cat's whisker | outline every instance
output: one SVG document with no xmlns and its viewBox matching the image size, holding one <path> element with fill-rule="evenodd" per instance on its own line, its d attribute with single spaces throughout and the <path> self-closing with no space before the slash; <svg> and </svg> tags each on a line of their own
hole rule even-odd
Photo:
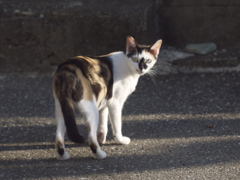
<svg viewBox="0 0 240 180">
<path fill-rule="evenodd" d="M 160 70 L 158 68 L 154 68 L 154 72 L 156 75 L 157 76 L 161 75 Z"/>
<path fill-rule="evenodd" d="M 158 67 L 163 66 L 161 65 L 153 65 L 155 66 L 151 69 L 156 69 Z"/>
<path fill-rule="evenodd" d="M 157 82 L 156 84 L 157 81 L 157 76 L 159 75 L 157 71 L 154 69 L 150 69 L 147 74 L 148 74 L 151 79 L 156 86 Z"/>
</svg>

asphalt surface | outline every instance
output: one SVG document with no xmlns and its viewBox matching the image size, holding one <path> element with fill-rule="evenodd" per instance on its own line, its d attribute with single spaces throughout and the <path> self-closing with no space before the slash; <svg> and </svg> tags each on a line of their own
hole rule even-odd
<svg viewBox="0 0 240 180">
<path fill-rule="evenodd" d="M 162 179 L 185 179 L 240 179 L 240 173 L 240 84 L 240 73 L 233 72 L 229 73 L 171 74 L 158 76 L 155 85 L 147 75 L 140 80 L 136 90 L 126 102 L 123 112 L 123 134 L 131 138 L 131 144 L 126 146 L 115 144 L 111 133 L 111 127 L 107 139 L 107 143 L 102 148 L 107 152 L 108 156 L 105 160 L 94 160 L 87 143 L 81 145 L 75 144 L 66 139 L 66 146 L 71 158 L 65 161 L 55 160 L 54 147 L 55 132 L 56 128 L 54 117 L 54 105 L 51 88 L 51 77 L 25 77 L 5 76 L 0 79 L 0 158 L 0 179 Z M 78 121 L 80 131 L 87 137 L 87 128 L 83 119 L 79 116 Z"/>
</svg>

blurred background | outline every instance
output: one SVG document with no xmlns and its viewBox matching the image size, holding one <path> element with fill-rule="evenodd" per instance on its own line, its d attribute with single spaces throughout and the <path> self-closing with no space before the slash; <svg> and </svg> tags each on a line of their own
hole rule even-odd
<svg viewBox="0 0 240 180">
<path fill-rule="evenodd" d="M 171 61 L 171 65 L 180 66 L 187 66 L 191 64 L 189 68 L 196 66 L 226 66 L 237 67 L 239 63 L 240 31 L 240 1 L 236 0 L 155 0 L 90 0 L 86 1 L 80 0 L 43 0 L 39 1 L 35 0 L 10 0 L 8 1 L 0 0 L 0 67 L 1 73 L 18 72 L 48 72 L 52 67 L 69 58 L 78 55 L 100 55 L 115 51 L 125 50 L 125 40 L 127 35 L 131 35 L 141 44 L 153 44 L 157 39 L 162 38 L 165 47 L 170 50 L 174 49 L 180 52 L 176 54 L 178 60 L 180 59 L 183 61 Z M 185 53 L 185 46 L 192 43 L 215 43 L 217 47 L 217 54 L 215 51 L 215 56 L 223 56 L 226 58 L 213 57 L 209 59 L 210 55 L 204 56 L 196 56 L 190 55 L 190 61 L 188 54 L 182 56 L 181 53 Z M 170 54 L 174 51 L 165 51 L 165 55 Z M 229 56 L 232 58 L 226 60 Z"/>
</svg>

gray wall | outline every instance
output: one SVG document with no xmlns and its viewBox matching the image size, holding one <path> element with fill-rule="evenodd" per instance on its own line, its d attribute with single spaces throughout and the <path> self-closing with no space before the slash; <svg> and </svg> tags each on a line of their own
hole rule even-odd
<svg viewBox="0 0 240 180">
<path fill-rule="evenodd" d="M 234 46 L 240 46 L 240 0 L 173 0 L 158 0 L 159 6 L 159 17 L 160 35 L 165 39 L 165 43 L 175 46 L 179 47 L 183 47 L 188 43 L 193 43 L 214 42 L 221 48 L 229 47 Z"/>
<path fill-rule="evenodd" d="M 183 47 L 188 43 L 215 42 L 221 48 L 233 46 L 239 46 L 240 32 L 240 15 L 239 11 L 240 1 L 236 0 L 160 0 L 97 0 L 85 1 L 45 0 L 39 1 L 23 0 L 19 4 L 19 0 L 0 1 L 0 72 L 15 71 L 32 71 L 45 69 L 48 64 L 57 64 L 70 57 L 77 55 L 98 55 L 108 53 L 114 51 L 125 50 L 125 40 L 127 35 L 132 35 L 140 43 L 148 44 L 152 43 L 159 38 L 163 39 L 164 45 L 171 45 L 177 47 Z"/>
</svg>

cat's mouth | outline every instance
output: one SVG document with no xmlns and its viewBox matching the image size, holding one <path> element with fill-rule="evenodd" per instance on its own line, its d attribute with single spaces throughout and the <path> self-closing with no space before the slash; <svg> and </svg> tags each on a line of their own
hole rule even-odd
<svg viewBox="0 0 240 180">
<path fill-rule="evenodd" d="M 136 70 L 141 76 L 143 73 L 141 70 L 137 69 Z"/>
</svg>

